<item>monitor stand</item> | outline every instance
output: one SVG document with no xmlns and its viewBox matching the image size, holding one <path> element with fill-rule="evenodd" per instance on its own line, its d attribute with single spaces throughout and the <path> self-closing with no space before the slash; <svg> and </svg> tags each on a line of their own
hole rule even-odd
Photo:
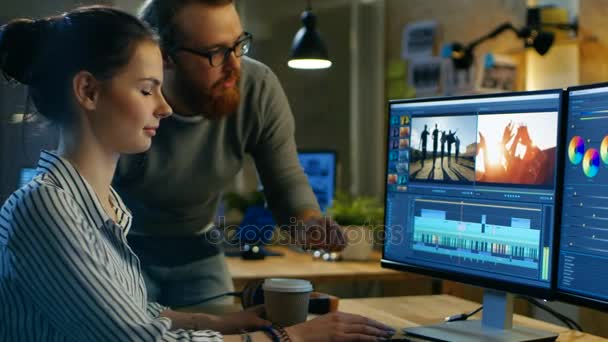
<svg viewBox="0 0 608 342">
<path fill-rule="evenodd" d="M 513 326 L 513 295 L 505 292 L 488 289 L 484 289 L 483 302 L 483 311 L 482 320 L 470 320 L 450 322 L 429 326 L 425 326 L 403 329 L 405 334 L 437 341 L 464 341 L 468 342 L 475 341 L 547 341 L 552 341 L 556 340 L 558 336 L 556 333 L 519 326 Z"/>
</svg>

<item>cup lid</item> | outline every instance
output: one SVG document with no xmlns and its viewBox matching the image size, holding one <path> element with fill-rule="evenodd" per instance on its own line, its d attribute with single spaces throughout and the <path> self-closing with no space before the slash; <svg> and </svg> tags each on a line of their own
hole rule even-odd
<svg viewBox="0 0 608 342">
<path fill-rule="evenodd" d="M 264 280 L 263 288 L 265 291 L 284 292 L 297 292 L 295 293 L 304 292 L 310 292 L 314 289 L 310 281 L 299 279 L 275 278 L 270 278 Z"/>
</svg>

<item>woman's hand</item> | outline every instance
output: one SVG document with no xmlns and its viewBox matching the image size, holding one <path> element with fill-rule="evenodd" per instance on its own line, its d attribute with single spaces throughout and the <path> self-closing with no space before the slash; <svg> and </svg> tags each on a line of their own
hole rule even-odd
<svg viewBox="0 0 608 342">
<path fill-rule="evenodd" d="M 211 321 L 211 326 L 205 328 L 218 331 L 224 334 L 230 334 L 239 333 L 243 331 L 254 331 L 259 329 L 264 326 L 270 326 L 272 323 L 260 317 L 264 314 L 264 305 L 258 305 L 239 312 L 231 313 L 213 317 Z"/>
<path fill-rule="evenodd" d="M 160 316 L 172 319 L 172 329 L 209 330 L 219 331 L 223 334 L 236 334 L 240 333 L 244 330 L 249 331 L 259 330 L 263 326 L 268 326 L 272 323 L 260 317 L 264 312 L 264 305 L 258 305 L 242 311 L 226 314 L 220 316 L 203 313 L 193 313 L 168 310 L 161 312 Z"/>
<path fill-rule="evenodd" d="M 312 320 L 289 327 L 285 329 L 293 342 L 333 342 L 337 341 L 341 342 L 354 341 L 378 341 L 379 338 L 388 338 L 395 333 L 394 329 L 376 321 L 357 315 L 339 312 L 336 312 L 318 317 Z"/>
</svg>

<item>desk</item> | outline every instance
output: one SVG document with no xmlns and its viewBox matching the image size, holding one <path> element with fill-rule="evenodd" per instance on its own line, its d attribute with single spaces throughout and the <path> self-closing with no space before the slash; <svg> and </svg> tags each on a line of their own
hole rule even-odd
<svg viewBox="0 0 608 342">
<path fill-rule="evenodd" d="M 399 332 L 401 328 L 440 323 L 445 316 L 465 312 L 469 312 L 478 307 L 479 303 L 474 302 L 447 295 L 431 295 L 425 296 L 389 297 L 380 298 L 340 299 L 339 310 L 345 312 L 363 315 L 381 322 L 394 328 Z M 551 331 L 559 334 L 558 341 L 606 341 L 606 339 L 591 335 L 569 330 L 565 327 L 552 324 L 515 314 L 514 324 Z M 480 319 L 482 315 L 478 314 L 474 318 Z"/>
<path fill-rule="evenodd" d="M 227 264 L 236 289 L 242 288 L 245 283 L 252 280 L 270 278 L 297 278 L 310 280 L 316 284 L 323 282 L 342 280 L 342 281 L 361 280 L 400 281 L 418 279 L 431 279 L 421 275 L 381 268 L 380 264 L 381 252 L 374 251 L 370 261 L 344 261 L 332 262 L 316 260 L 308 253 L 300 253 L 285 247 L 271 247 L 270 250 L 283 253 L 283 256 L 266 257 L 262 260 L 246 260 L 236 257 L 226 257 Z"/>
<path fill-rule="evenodd" d="M 469 312 L 477 308 L 481 304 L 449 295 L 425 295 L 423 296 L 409 296 L 374 298 L 340 299 L 339 311 L 361 315 L 378 321 L 390 326 L 400 333 L 402 328 L 441 323 L 444 317 L 453 314 Z M 557 341 L 566 342 L 584 342 L 607 341 L 605 338 L 570 330 L 565 327 L 552 324 L 520 315 L 514 315 L 514 324 L 550 331 L 559 334 Z M 204 309 L 207 313 L 219 314 L 241 310 L 239 305 L 222 305 Z M 201 308 L 196 308 L 183 311 L 199 312 Z M 479 313 L 472 317 L 481 320 L 481 314 Z M 403 336 L 399 333 L 396 337 Z M 310 319 L 316 315 L 311 315 Z"/>
</svg>

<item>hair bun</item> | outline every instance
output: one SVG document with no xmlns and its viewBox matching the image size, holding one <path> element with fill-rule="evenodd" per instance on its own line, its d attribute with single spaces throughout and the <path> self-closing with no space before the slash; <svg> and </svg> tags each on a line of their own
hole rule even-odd
<svg viewBox="0 0 608 342">
<path fill-rule="evenodd" d="M 0 70 L 7 76 L 23 84 L 30 84 L 35 63 L 38 57 L 38 51 L 42 47 L 44 30 L 48 20 L 15 19 L 0 28 Z"/>
</svg>

